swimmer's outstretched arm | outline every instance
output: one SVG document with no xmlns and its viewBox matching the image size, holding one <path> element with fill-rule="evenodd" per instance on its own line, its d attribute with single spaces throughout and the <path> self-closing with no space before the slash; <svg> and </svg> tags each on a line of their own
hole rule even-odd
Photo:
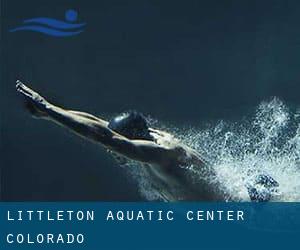
<svg viewBox="0 0 300 250">
<path fill-rule="evenodd" d="M 32 108 L 37 113 L 37 117 L 53 121 L 68 128 L 83 137 L 91 140 L 100 143 L 111 150 L 121 154 L 128 158 L 144 162 L 161 164 L 168 159 L 172 154 L 172 149 L 162 147 L 151 141 L 139 140 L 130 140 L 123 136 L 116 133 L 108 128 L 108 122 L 90 114 L 82 112 L 63 109 L 50 103 L 44 98 L 19 81 L 17 81 L 16 90 L 23 95 Z"/>
</svg>

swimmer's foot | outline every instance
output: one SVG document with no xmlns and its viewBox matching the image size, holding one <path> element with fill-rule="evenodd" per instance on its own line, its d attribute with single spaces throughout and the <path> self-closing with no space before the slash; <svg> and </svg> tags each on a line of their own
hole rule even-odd
<svg viewBox="0 0 300 250">
<path fill-rule="evenodd" d="M 47 102 L 44 98 L 34 91 L 21 82 L 22 81 L 17 80 L 16 83 L 16 89 L 25 99 L 25 105 L 28 110 L 35 118 L 39 118 L 47 116 L 45 110 L 48 103 Z"/>
<path fill-rule="evenodd" d="M 259 174 L 254 180 L 252 183 L 247 183 L 246 185 L 248 192 L 251 201 L 262 202 L 264 202 L 272 200 L 275 196 L 279 194 L 278 190 L 279 184 L 278 182 L 269 175 L 265 174 Z"/>
</svg>

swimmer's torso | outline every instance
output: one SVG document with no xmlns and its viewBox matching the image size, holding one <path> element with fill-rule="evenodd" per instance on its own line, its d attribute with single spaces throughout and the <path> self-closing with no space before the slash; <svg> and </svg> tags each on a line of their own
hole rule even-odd
<svg viewBox="0 0 300 250">
<path fill-rule="evenodd" d="M 150 165 L 145 167 L 153 184 L 157 191 L 161 194 L 163 199 L 171 201 L 182 200 L 193 201 L 206 200 L 204 201 L 213 200 L 224 200 L 224 197 L 217 193 L 212 191 L 216 187 L 211 187 L 207 182 L 209 181 L 197 175 L 190 167 L 186 167 L 173 165 L 168 167 L 155 165 Z"/>
<path fill-rule="evenodd" d="M 201 176 L 201 172 L 205 166 L 191 165 L 193 150 L 179 143 L 181 142 L 171 135 L 165 132 L 154 130 L 156 131 L 151 133 L 156 143 L 162 146 L 175 149 L 171 151 L 175 155 L 167 158 L 174 159 L 175 160 L 165 162 L 164 165 L 150 165 L 146 167 L 152 182 L 157 186 L 157 187 L 164 197 L 167 196 L 171 200 L 220 200 L 225 198 L 218 193 L 211 190 L 216 190 L 216 187 L 212 187 L 209 183 L 209 180 L 205 178 L 208 177 Z"/>
</svg>

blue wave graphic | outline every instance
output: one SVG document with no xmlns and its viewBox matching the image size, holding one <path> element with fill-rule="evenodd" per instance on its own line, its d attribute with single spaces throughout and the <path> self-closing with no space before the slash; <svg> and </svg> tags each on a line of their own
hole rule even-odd
<svg viewBox="0 0 300 250">
<path fill-rule="evenodd" d="M 63 21 L 51 18 L 41 17 L 24 20 L 23 23 L 24 25 L 17 27 L 13 29 L 9 30 L 10 32 L 23 31 L 32 31 L 41 33 L 46 34 L 51 36 L 60 37 L 73 36 L 83 32 L 83 29 L 79 29 L 86 25 L 85 23 L 72 23 L 76 21 L 77 17 L 77 12 L 73 10 L 67 10 L 65 13 L 65 17 L 66 21 Z"/>
<path fill-rule="evenodd" d="M 56 30 L 41 26 L 37 26 L 31 25 L 33 26 L 26 26 L 18 27 L 14 29 L 10 30 L 10 32 L 20 31 L 25 30 L 38 32 L 53 36 L 59 37 L 63 37 L 76 35 L 82 32 L 83 32 L 83 30 L 66 32 L 67 31 L 62 31 Z"/>
<path fill-rule="evenodd" d="M 52 28 L 63 29 L 71 29 L 83 27 L 85 24 L 86 23 L 73 24 L 58 20 L 50 18 L 49 18 L 39 17 L 41 18 L 36 18 L 25 20 L 24 19 L 23 23 L 35 23 L 40 24 L 47 25 Z"/>
</svg>

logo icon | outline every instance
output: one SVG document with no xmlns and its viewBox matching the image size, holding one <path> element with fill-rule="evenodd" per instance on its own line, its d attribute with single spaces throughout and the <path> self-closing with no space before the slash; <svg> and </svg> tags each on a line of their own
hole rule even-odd
<svg viewBox="0 0 300 250">
<path fill-rule="evenodd" d="M 85 25 L 85 23 L 75 23 L 78 17 L 78 13 L 74 10 L 70 9 L 65 12 L 65 20 L 59 20 L 51 18 L 44 17 L 40 17 L 31 19 L 27 19 L 23 21 L 23 25 L 17 27 L 10 30 L 10 32 L 25 31 L 30 31 L 42 33 L 50 36 L 59 37 L 65 37 L 77 35 L 82 32 Z"/>
</svg>

